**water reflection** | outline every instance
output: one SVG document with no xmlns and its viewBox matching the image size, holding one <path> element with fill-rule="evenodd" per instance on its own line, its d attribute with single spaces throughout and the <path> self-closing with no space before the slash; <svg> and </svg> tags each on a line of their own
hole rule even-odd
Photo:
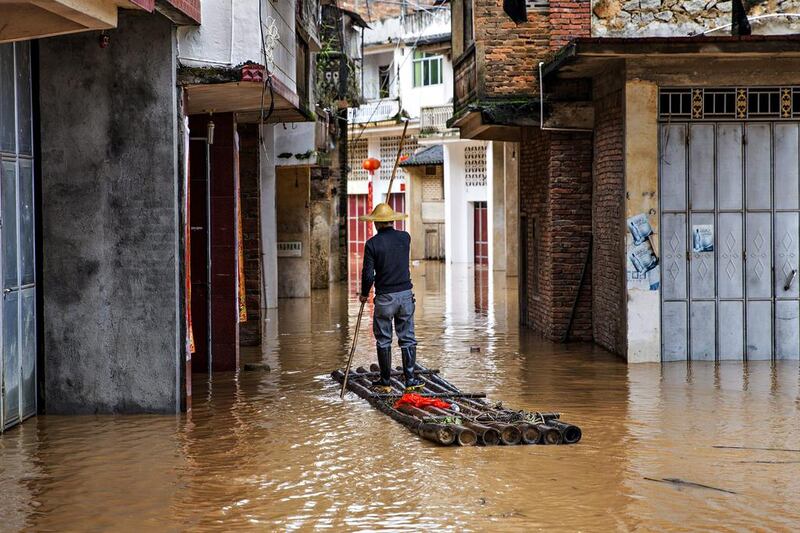
<svg viewBox="0 0 800 533">
<path fill-rule="evenodd" d="M 358 309 L 352 288 L 315 293 L 309 300 L 281 300 L 279 310 L 267 314 L 263 324 L 264 348 L 244 351 L 245 361 L 264 361 L 274 369 L 269 373 L 216 374 L 212 382 L 196 377 L 194 411 L 182 417 L 40 417 L 0 437 L 0 530 L 260 530 L 357 529 L 526 530 L 547 528 L 593 530 L 719 529 L 723 528 L 793 530 L 799 522 L 800 453 L 713 447 L 718 445 L 800 449 L 798 364 L 793 363 L 626 365 L 598 348 L 584 344 L 554 345 L 517 326 L 516 285 L 494 272 L 482 277 L 467 268 L 425 262 L 413 268 L 421 358 L 467 390 L 483 390 L 513 407 L 562 411 L 585 431 L 581 445 L 571 447 L 435 448 L 352 396 L 341 402 L 327 373 L 345 363 Z M 355 365 L 368 365 L 374 359 L 374 340 L 367 320 L 358 343 Z M 684 485 L 645 480 L 675 478 L 736 492 L 732 494 Z"/>
</svg>

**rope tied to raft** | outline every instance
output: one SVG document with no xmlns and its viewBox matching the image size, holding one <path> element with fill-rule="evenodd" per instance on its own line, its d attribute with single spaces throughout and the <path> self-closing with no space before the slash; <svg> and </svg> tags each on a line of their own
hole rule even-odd
<svg viewBox="0 0 800 533">
<path fill-rule="evenodd" d="M 525 422 L 535 424 L 546 424 L 546 417 L 540 412 L 527 412 L 523 410 L 513 411 L 504 409 L 502 412 L 494 411 L 483 412 L 474 419 L 479 422 L 483 421 L 507 423 L 514 423 Z M 499 409 L 495 405 L 494 409 Z"/>
<path fill-rule="evenodd" d="M 424 419 L 424 422 L 433 424 L 448 425 L 461 425 L 462 421 L 460 417 L 454 416 L 444 416 L 440 417 L 432 417 Z"/>
</svg>

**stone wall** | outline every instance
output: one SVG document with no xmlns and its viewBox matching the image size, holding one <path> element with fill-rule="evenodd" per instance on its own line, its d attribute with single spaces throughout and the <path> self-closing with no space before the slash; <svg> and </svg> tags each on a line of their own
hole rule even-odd
<svg viewBox="0 0 800 533">
<path fill-rule="evenodd" d="M 582 287 L 581 277 L 587 257 L 589 241 L 592 230 L 592 135 L 587 133 L 549 132 L 526 127 L 520 147 L 520 213 L 528 219 L 527 227 L 520 230 L 528 232 L 527 245 L 528 273 L 527 315 L 522 321 L 551 340 L 559 340 L 565 334 L 577 294 L 578 300 L 569 337 L 573 340 L 592 340 L 592 267 L 588 264 Z M 538 255 L 538 261 L 533 261 L 534 254 Z"/>
<path fill-rule="evenodd" d="M 732 23 L 732 2 L 712 0 L 598 0 L 594 2 L 592 13 L 592 35 L 598 37 L 688 36 L 698 34 L 710 29 Z M 752 19 L 761 15 L 783 13 L 800 13 L 800 0 L 744 0 L 754 34 L 793 33 L 800 31 L 800 18 L 768 18 L 757 20 Z M 724 28 L 712 34 L 717 35 L 730 35 L 730 28 Z"/>
<path fill-rule="evenodd" d="M 617 354 L 624 354 L 626 343 L 625 261 L 624 242 L 624 138 L 623 107 L 624 75 L 618 71 L 596 78 L 594 86 L 595 124 L 594 137 L 594 175 L 592 208 L 593 216 L 593 336 L 596 343 Z"/>
<path fill-rule="evenodd" d="M 109 30 L 112 46 L 100 49 L 95 32 L 40 40 L 40 118 L 41 136 L 43 340 L 46 408 L 47 413 L 93 413 L 174 412 L 180 408 L 180 373 L 184 362 L 180 260 L 180 200 L 174 27 L 161 15 L 120 10 L 118 29 Z"/>
</svg>

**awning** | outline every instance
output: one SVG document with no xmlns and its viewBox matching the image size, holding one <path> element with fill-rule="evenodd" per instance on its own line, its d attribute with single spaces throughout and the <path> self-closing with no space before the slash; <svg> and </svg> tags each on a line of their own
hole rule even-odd
<svg viewBox="0 0 800 533">
<path fill-rule="evenodd" d="M 443 149 L 442 145 L 438 144 L 436 145 L 432 145 L 419 150 L 414 154 L 404 161 L 399 164 L 402 167 L 425 166 L 430 165 L 439 165 L 443 164 Z"/>
<path fill-rule="evenodd" d="M 415 49 L 421 52 L 434 53 L 438 53 L 442 54 L 447 53 L 451 50 L 451 33 L 445 33 L 422 37 L 417 40 Z"/>
<path fill-rule="evenodd" d="M 272 92 L 268 88 L 264 91 L 264 69 L 261 65 L 248 64 L 236 69 L 198 68 L 186 68 L 179 70 L 179 81 L 185 88 L 187 95 L 187 114 L 236 112 L 238 122 L 259 122 L 263 102 L 264 111 L 269 110 L 271 97 L 274 102 L 274 108 L 268 122 L 301 122 L 310 120 L 311 112 L 301 108 L 298 95 L 292 91 L 274 75 L 272 79 Z"/>
</svg>

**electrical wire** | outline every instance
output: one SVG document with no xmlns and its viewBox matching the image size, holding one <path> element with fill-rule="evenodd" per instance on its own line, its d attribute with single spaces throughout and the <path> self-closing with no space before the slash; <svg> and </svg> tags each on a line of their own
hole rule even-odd
<svg viewBox="0 0 800 533">
<path fill-rule="evenodd" d="M 408 1 L 404 2 L 398 2 L 390 0 L 373 0 L 374 2 L 400 6 L 411 5 L 419 10 L 428 13 L 434 13 L 443 11 L 447 8 L 443 6 L 424 6 L 418 3 Z M 394 76 L 385 79 L 388 88 L 381 84 L 379 86 L 379 95 L 381 89 L 388 89 L 397 79 L 402 68 L 407 61 L 409 57 L 413 56 L 413 51 L 405 57 L 397 69 L 393 71 Z M 357 142 L 363 135 L 366 130 L 368 124 L 371 122 L 381 103 L 390 97 L 383 97 L 374 103 L 374 109 L 356 137 L 352 142 Z M 410 48 L 415 48 L 417 44 L 423 35 L 419 33 Z M 394 51 L 395 55 L 403 39 L 399 37 Z M 395 61 L 394 56 L 389 66 L 393 68 Z M 362 65 L 362 78 L 363 76 L 363 63 Z M 369 0 L 367 0 L 367 6 L 369 6 Z"/>
<path fill-rule="evenodd" d="M 796 18 L 800 17 L 800 14 L 794 13 L 774 13 L 772 14 L 767 14 L 750 17 L 748 17 L 748 22 L 753 22 L 765 19 L 786 17 L 789 18 Z M 734 23 L 730 23 L 716 27 L 704 31 L 699 35 L 705 35 L 712 32 L 732 27 Z"/>
<path fill-rule="evenodd" d="M 361 130 L 357 136 L 351 142 L 355 143 L 361 138 L 366 130 L 368 124 L 371 122 L 381 103 L 390 97 L 383 97 L 374 103 L 374 108 L 368 119 L 361 128 Z M 394 78 L 386 78 L 387 84 L 390 88 L 392 84 L 399 76 L 400 71 L 409 58 L 409 57 L 413 56 L 413 51 L 406 55 L 406 56 L 394 72 Z M 409 48 L 415 48 L 423 34 L 419 34 Z M 398 39 L 395 49 L 395 54 L 401 43 L 403 39 Z M 396 60 L 393 58 L 389 66 L 393 66 Z M 381 89 L 385 88 L 382 83 L 379 87 L 379 94 Z M 363 75 L 363 65 L 362 67 L 362 77 Z"/>
<path fill-rule="evenodd" d="M 272 80 L 272 74 L 268 63 L 266 42 L 264 34 L 264 28 L 262 0 L 258 0 L 259 25 L 260 33 L 261 47 L 264 58 L 264 73 L 260 98 L 259 121 L 259 144 L 262 148 L 262 152 L 267 153 L 262 133 L 264 123 L 270 118 L 274 111 L 274 90 Z M 267 88 L 269 89 L 270 97 L 269 109 L 266 116 L 264 112 L 264 101 Z"/>
</svg>

